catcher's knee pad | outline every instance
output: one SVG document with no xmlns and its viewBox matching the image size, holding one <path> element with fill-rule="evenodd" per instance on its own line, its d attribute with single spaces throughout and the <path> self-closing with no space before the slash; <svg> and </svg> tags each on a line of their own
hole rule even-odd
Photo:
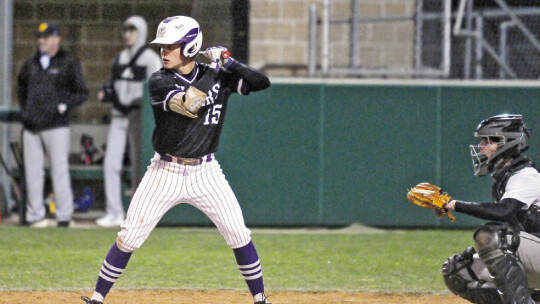
<svg viewBox="0 0 540 304">
<path fill-rule="evenodd" d="M 490 274 L 494 278 L 494 282 L 501 295 L 503 303 L 516 304 L 533 304 L 535 303 L 531 298 L 525 271 L 521 263 L 515 254 L 516 250 L 519 245 L 519 236 L 517 232 L 503 224 L 489 223 L 479 228 L 475 233 L 474 237 L 480 259 L 484 262 Z"/>
<path fill-rule="evenodd" d="M 503 303 L 498 293 L 496 288 L 485 285 L 485 282 L 479 280 L 471 267 L 475 250 L 473 247 L 468 247 L 463 253 L 450 257 L 444 262 L 441 273 L 443 277 L 445 284 L 451 292 L 473 303 L 486 304 L 496 304 Z"/>
<path fill-rule="evenodd" d="M 485 224 L 476 230 L 474 234 L 474 239 L 476 244 L 476 248 L 480 256 L 486 256 L 489 252 L 493 256 L 498 254 L 501 254 L 507 251 L 515 253 L 519 245 L 520 240 L 518 232 L 503 224 L 499 223 L 492 223 L 494 222 Z M 485 262 L 483 258 L 481 259 Z"/>
</svg>

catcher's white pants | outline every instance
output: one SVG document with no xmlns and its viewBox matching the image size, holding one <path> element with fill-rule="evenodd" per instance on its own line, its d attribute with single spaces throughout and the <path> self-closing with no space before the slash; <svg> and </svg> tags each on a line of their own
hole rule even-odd
<svg viewBox="0 0 540 304">
<path fill-rule="evenodd" d="M 540 289 L 540 238 L 525 232 L 520 232 L 520 243 L 517 251 L 517 255 L 524 268 L 528 280 L 529 288 Z M 484 263 L 479 258 L 478 254 L 473 254 L 474 261 L 471 267 L 479 279 L 488 283 L 490 287 L 494 288 L 493 279 L 489 273 Z"/>
<path fill-rule="evenodd" d="M 165 213 L 173 207 L 181 203 L 187 203 L 199 209 L 211 219 L 225 239 L 227 244 L 233 248 L 238 248 L 249 244 L 251 232 L 245 225 L 240 205 L 224 175 L 218 161 L 211 154 L 211 161 L 206 161 L 199 165 L 194 166 L 182 165 L 176 163 L 160 160 L 160 156 L 156 152 L 147 171 L 135 193 L 128 210 L 126 219 L 121 226 L 121 230 L 118 234 L 118 246 L 127 251 L 132 251 L 140 247 Z M 203 159 L 207 159 L 206 155 Z"/>
<path fill-rule="evenodd" d="M 57 221 L 70 221 L 74 209 L 69 167 L 70 132 L 69 127 L 61 127 L 37 132 L 23 131 L 23 153 L 27 194 L 27 208 L 26 217 L 28 222 L 35 222 L 41 220 L 45 217 L 46 211 L 44 205 L 44 174 L 45 154 L 49 159 L 51 177 L 55 199 L 55 213 Z"/>
<path fill-rule="evenodd" d="M 106 206 L 106 213 L 114 217 L 123 216 L 124 212 L 122 201 L 121 177 L 123 165 L 123 160 L 127 142 L 129 142 L 129 153 L 132 166 L 132 186 L 133 190 L 139 184 L 140 178 L 138 172 L 141 170 L 139 165 L 140 161 L 140 154 L 137 150 L 138 140 L 135 139 L 140 135 L 140 131 L 135 122 L 127 116 L 116 116 L 113 112 L 113 117 L 110 124 L 104 160 L 104 174 Z M 133 110 L 133 115 L 140 114 L 140 110 Z"/>
</svg>

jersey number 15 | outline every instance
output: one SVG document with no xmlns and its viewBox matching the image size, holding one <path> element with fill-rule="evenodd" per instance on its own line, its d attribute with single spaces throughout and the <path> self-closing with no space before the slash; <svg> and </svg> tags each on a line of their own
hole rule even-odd
<svg viewBox="0 0 540 304">
<path fill-rule="evenodd" d="M 222 104 L 214 104 L 213 106 L 208 109 L 207 113 L 205 118 L 204 125 L 208 125 L 212 124 L 217 125 L 219 122 L 220 113 L 221 113 Z"/>
</svg>

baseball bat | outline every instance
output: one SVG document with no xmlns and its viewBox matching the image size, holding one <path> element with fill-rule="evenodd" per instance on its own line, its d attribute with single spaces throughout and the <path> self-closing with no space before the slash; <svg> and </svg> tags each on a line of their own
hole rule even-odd
<svg viewBox="0 0 540 304">
<path fill-rule="evenodd" d="M 221 56 L 223 59 L 227 59 L 230 58 L 230 53 L 227 49 L 226 51 L 222 52 Z"/>
<path fill-rule="evenodd" d="M 204 56 L 206 52 L 207 51 L 199 51 L 199 52 L 196 59 L 199 61 L 207 63 L 212 63 Z M 226 51 L 223 51 L 221 55 L 221 58 L 226 60 L 226 59 L 230 58 L 230 53 L 227 49 Z"/>
</svg>

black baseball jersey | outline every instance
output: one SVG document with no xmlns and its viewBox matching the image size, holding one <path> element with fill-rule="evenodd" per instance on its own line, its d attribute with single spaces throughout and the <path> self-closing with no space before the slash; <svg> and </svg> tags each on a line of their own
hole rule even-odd
<svg viewBox="0 0 540 304">
<path fill-rule="evenodd" d="M 228 97 L 235 92 L 245 95 L 252 91 L 257 91 L 268 87 L 270 83 L 267 77 L 261 73 L 239 62 L 235 62 L 227 69 L 221 69 L 215 78 L 214 82 L 207 94 L 205 105 L 199 110 L 197 118 L 190 118 L 168 109 L 168 103 L 175 94 L 186 91 L 192 85 L 202 78 L 205 73 L 212 72 L 209 66 L 201 63 L 196 63 L 194 68 L 189 75 L 183 75 L 173 70 L 163 68 L 153 74 L 149 80 L 149 86 L 156 127 L 153 133 L 152 142 L 153 147 L 156 152 L 186 158 L 198 158 L 217 151 L 227 109 Z"/>
</svg>

